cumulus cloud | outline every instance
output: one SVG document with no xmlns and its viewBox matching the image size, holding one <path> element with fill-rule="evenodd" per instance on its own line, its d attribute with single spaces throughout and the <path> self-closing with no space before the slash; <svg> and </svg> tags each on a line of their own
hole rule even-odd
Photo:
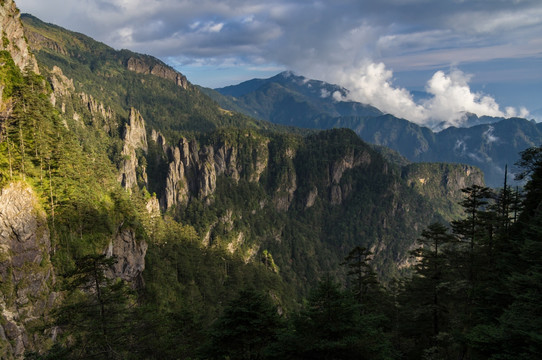
<svg viewBox="0 0 542 360">
<path fill-rule="evenodd" d="M 452 126 L 460 127 L 466 123 L 468 113 L 480 116 L 509 117 L 519 115 L 523 117 L 528 116 L 528 112 L 524 107 L 519 110 L 509 107 L 502 111 L 493 97 L 477 92 L 473 92 L 469 86 L 471 76 L 455 68 L 448 73 L 439 70 L 427 81 L 426 90 L 430 97 L 417 104 L 408 90 L 394 85 L 393 80 L 393 72 L 382 63 L 375 63 L 367 62 L 356 69 L 339 69 L 332 77 L 336 78 L 340 85 L 350 90 L 347 96 L 335 97 L 339 100 L 353 100 L 373 105 L 385 112 L 434 129 L 440 129 Z M 487 139 L 491 139 L 491 132 L 487 132 Z"/>
<path fill-rule="evenodd" d="M 445 121 L 447 126 L 461 126 L 465 120 L 464 113 L 472 113 L 480 116 L 485 115 L 499 117 L 505 116 L 494 99 L 490 96 L 479 93 L 472 92 L 468 84 L 471 77 L 456 69 L 447 74 L 441 71 L 437 71 L 427 83 L 426 91 L 433 96 L 424 102 L 424 106 L 427 110 L 427 120 L 432 121 Z"/>
<path fill-rule="evenodd" d="M 340 85 L 346 88 L 350 91 L 346 98 L 375 106 L 385 112 L 417 122 L 423 122 L 426 117 L 424 108 L 414 102 L 410 93 L 405 89 L 393 86 L 392 77 L 392 71 L 388 70 L 383 63 L 375 63 L 367 62 L 356 69 L 352 68 L 345 71 L 341 70 L 337 71 L 336 77 Z"/>
</svg>

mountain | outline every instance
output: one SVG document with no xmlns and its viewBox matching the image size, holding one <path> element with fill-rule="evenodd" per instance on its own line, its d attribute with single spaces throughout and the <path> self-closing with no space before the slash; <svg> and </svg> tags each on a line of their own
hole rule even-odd
<svg viewBox="0 0 542 360">
<path fill-rule="evenodd" d="M 278 123 L 315 129 L 346 128 L 354 130 L 364 141 L 396 150 L 412 162 L 436 162 L 463 163 L 478 167 L 483 170 L 487 184 L 494 187 L 502 186 L 504 170 L 507 165 L 514 171 L 513 166 L 517 160 L 517 154 L 527 148 L 542 143 L 541 126 L 533 122 L 518 118 L 505 119 L 465 113 L 465 127 L 459 128 L 451 127 L 441 131 L 436 131 L 388 114 L 384 115 L 377 109 L 360 103 L 335 101 L 332 94 L 338 92 L 344 96 L 348 91 L 337 86 L 295 75 L 290 72 L 284 72 L 268 79 L 257 79 L 215 90 L 223 97 L 209 90 L 203 90 L 217 101 L 225 108 L 233 108 L 255 117 Z M 415 95 L 421 100 L 428 98 L 429 94 L 418 91 Z M 513 181 L 513 176 L 508 180 Z"/>
<path fill-rule="evenodd" d="M 319 128 L 320 118 L 324 115 L 328 117 L 349 116 L 372 116 L 383 115 L 379 110 L 371 106 L 349 101 L 336 101 L 334 96 L 344 97 L 347 93 L 346 89 L 320 81 L 308 79 L 290 72 L 284 72 L 268 79 L 256 79 L 247 81 L 238 85 L 212 90 L 202 89 L 223 107 L 228 108 L 232 102 L 237 109 L 248 115 L 256 118 L 270 121 L 274 123 L 309 128 Z"/>
<path fill-rule="evenodd" d="M 486 184 L 495 187 L 501 186 L 504 180 L 504 168 L 508 165 L 510 173 L 518 172 L 514 165 L 517 161 L 517 154 L 530 147 L 537 146 L 542 143 L 542 125 L 525 119 L 517 118 L 506 119 L 495 123 L 474 126 L 469 128 L 459 128 L 451 127 L 436 133 L 429 129 L 389 115 L 372 118 L 342 118 L 328 124 L 333 127 L 344 127 L 351 128 L 365 141 L 394 149 L 411 161 L 418 162 L 434 162 L 463 163 L 478 167 L 484 172 Z M 512 175 L 509 181 L 514 180 Z"/>
<path fill-rule="evenodd" d="M 412 261 L 408 254 L 423 229 L 432 221 L 457 218 L 462 210 L 455 205 L 462 196 L 461 187 L 483 184 L 483 175 L 476 167 L 441 164 L 399 165 L 391 163 L 349 129 L 332 129 L 319 132 L 288 128 L 223 109 L 178 72 L 153 57 L 124 50 L 117 51 L 82 34 L 71 32 L 28 15 L 20 20 L 13 0 L 0 2 L 0 30 L 6 34 L 1 48 L 0 159 L 0 357 L 9 359 L 48 353 L 48 357 L 93 356 L 157 358 L 194 358 L 219 317 L 243 289 L 254 288 L 268 295 L 283 313 L 294 314 L 321 278 L 346 276 L 347 271 L 341 264 L 353 247 L 365 247 L 375 253 L 371 265 L 384 283 L 401 274 Z M 320 89 L 289 97 L 299 80 L 294 75 L 282 74 L 282 84 L 269 84 L 269 91 L 281 93 L 286 101 L 298 100 L 312 109 Z M 340 115 L 359 115 L 372 109 L 354 104 L 329 104 L 322 107 Z M 269 103 L 258 108 L 267 111 Z"/>
</svg>

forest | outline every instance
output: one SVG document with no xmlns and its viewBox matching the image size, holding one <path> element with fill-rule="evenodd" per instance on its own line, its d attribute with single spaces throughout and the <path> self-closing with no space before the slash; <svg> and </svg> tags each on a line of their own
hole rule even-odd
<svg viewBox="0 0 542 360">
<path fill-rule="evenodd" d="M 155 76 L 128 72 L 123 66 L 125 59 L 139 55 L 102 47 L 80 34 L 76 37 L 27 17 L 35 31 L 56 38 L 66 51 L 36 50 L 42 75 L 18 67 L 8 51 L 0 51 L 0 86 L 2 90 L 0 116 L 0 196 L 15 188 L 32 195 L 32 221 L 12 230 L 16 243 L 25 229 L 40 223 L 36 236 L 47 240 L 35 262 L 17 263 L 17 248 L 2 244 L 0 255 L 0 358 L 55 359 L 523 359 L 536 359 L 542 352 L 542 216 L 542 147 L 532 147 L 518 154 L 519 180 L 525 184 L 522 188 L 509 186 L 506 177 L 498 190 L 472 183 L 462 189 L 462 200 L 453 206 L 432 187 L 432 203 L 402 178 L 400 165 L 389 162 L 350 130 L 338 129 L 319 132 L 286 128 L 225 111 L 195 88 L 183 89 Z M 196 162 L 218 147 L 235 149 L 235 175 L 214 174 L 211 194 L 192 193 L 171 208 L 148 209 L 166 195 L 164 184 L 174 161 L 174 152 L 184 145 L 198 149 L 183 160 Z M 137 104 L 153 130 L 163 131 L 171 146 L 150 139 L 146 150 L 137 149 L 137 184 L 127 189 L 119 181 L 120 166 L 131 158 L 124 151 L 130 109 Z M 123 271 L 132 264 L 108 253 L 114 240 L 128 237 L 145 250 L 143 269 L 130 281 L 110 274 L 122 260 Z M 219 165 L 201 161 L 201 168 L 188 168 L 188 187 L 204 188 L 198 176 Z M 61 97 L 54 67 L 58 63 L 76 85 Z M 94 113 L 86 91 L 109 110 L 106 116 Z M 410 169 L 427 178 L 436 167 L 425 164 Z M 43 276 L 42 292 L 31 292 L 33 277 Z"/>
<path fill-rule="evenodd" d="M 63 331 L 49 350 L 25 355 L 31 359 L 113 358 L 246 359 L 534 359 L 541 351 L 539 314 L 540 310 L 541 244 L 542 148 L 531 148 L 520 154 L 521 177 L 527 180 L 523 192 L 505 185 L 497 190 L 475 185 L 464 189 L 463 218 L 447 223 L 433 223 L 424 230 L 411 253 L 414 265 L 408 275 L 381 282 L 372 264 L 372 253 L 364 247 L 355 246 L 343 260 L 342 278 L 330 274 L 310 283 L 308 295 L 300 302 L 276 301 L 290 290 L 270 268 L 277 267 L 266 252 L 261 263 L 247 264 L 219 249 L 203 248 L 198 244 L 196 230 L 166 217 L 156 222 L 144 276 L 146 287 L 134 290 L 121 281 L 105 277 L 106 269 L 116 260 L 96 253 L 118 220 L 145 233 L 146 221 L 136 205 L 142 206 L 144 194 L 128 196 L 115 181 L 111 161 L 91 161 L 101 154 L 79 144 L 72 133 L 67 133 L 46 95 L 40 76 L 19 74 L 8 59 L 4 68 L 10 78 L 10 87 L 3 94 L 15 98 L 13 114 L 3 123 L 2 144 L 2 182 L 21 181 L 29 183 L 41 194 L 42 205 L 48 212 L 56 251 L 51 258 L 61 275 L 57 285 L 65 295 L 48 320 L 36 325 L 35 331 L 46 331 L 59 326 Z M 172 290 L 166 283 L 174 283 L 182 289 Z"/>
</svg>

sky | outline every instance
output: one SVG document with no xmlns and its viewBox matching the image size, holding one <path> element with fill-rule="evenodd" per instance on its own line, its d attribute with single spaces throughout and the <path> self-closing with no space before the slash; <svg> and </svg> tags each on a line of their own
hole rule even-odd
<svg viewBox="0 0 542 360">
<path fill-rule="evenodd" d="M 542 121 L 542 0 L 194 0 L 15 0 L 21 12 L 27 12 L 41 19 L 90 36 L 117 49 L 124 48 L 158 57 L 187 76 L 192 83 L 213 88 L 234 84 L 253 78 L 266 78 L 288 69 L 300 75 L 340 85 L 350 90 L 348 99 L 373 105 L 388 113 L 431 127 L 444 123 L 448 126 L 462 126 L 467 111 L 479 115 L 537 117 Z M 414 98 L 412 91 L 422 91 L 428 94 L 421 100 Z"/>
</svg>

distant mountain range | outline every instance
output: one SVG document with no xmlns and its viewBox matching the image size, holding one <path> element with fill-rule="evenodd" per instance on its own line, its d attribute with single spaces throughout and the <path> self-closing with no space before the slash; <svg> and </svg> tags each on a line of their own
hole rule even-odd
<svg viewBox="0 0 542 360">
<path fill-rule="evenodd" d="M 352 129 L 364 140 L 373 144 L 385 146 L 397 151 L 412 162 L 432 161 L 469 164 L 479 167 L 484 171 L 486 183 L 491 186 L 498 187 L 503 183 L 505 166 L 509 165 L 511 174 L 509 180 L 513 180 L 514 164 L 518 158 L 518 153 L 531 146 L 539 146 L 542 142 L 542 124 L 520 118 L 505 119 L 465 113 L 467 127 L 461 128 L 451 127 L 441 131 L 435 131 L 406 120 L 384 113 L 372 106 L 352 101 L 346 102 L 337 100 L 347 94 L 348 90 L 338 86 L 296 75 L 291 72 L 284 72 L 268 79 L 254 79 L 235 85 L 217 89 L 201 89 L 226 109 L 238 111 L 259 119 L 270 121 L 274 123 L 316 129 L 325 129 L 342 127 Z M 422 99 L 426 94 L 419 92 L 414 95 Z"/>
</svg>

